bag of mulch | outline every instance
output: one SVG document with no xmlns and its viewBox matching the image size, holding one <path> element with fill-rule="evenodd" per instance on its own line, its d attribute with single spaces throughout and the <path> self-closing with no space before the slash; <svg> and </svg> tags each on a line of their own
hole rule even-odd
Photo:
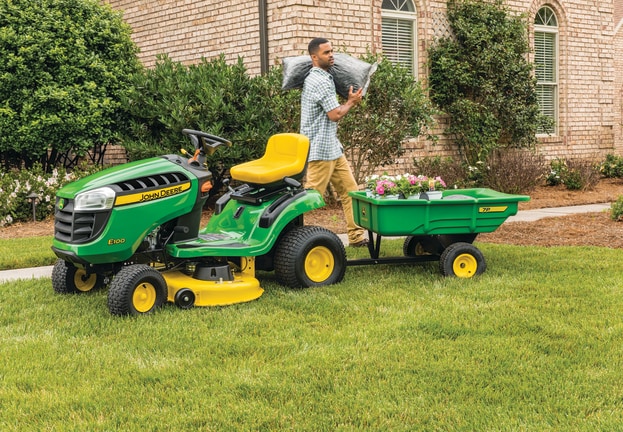
<svg viewBox="0 0 623 432">
<path fill-rule="evenodd" d="M 363 87 L 362 93 L 365 97 L 372 74 L 377 70 L 378 63 L 370 64 L 343 53 L 337 53 L 333 56 L 335 61 L 333 67 L 328 70 L 333 77 L 337 93 L 344 98 L 348 98 L 349 89 L 352 85 L 354 92 Z M 283 66 L 282 91 L 297 88 L 302 88 L 306 77 L 312 67 L 311 57 L 307 55 L 291 57 L 284 58 L 282 62 Z"/>
</svg>

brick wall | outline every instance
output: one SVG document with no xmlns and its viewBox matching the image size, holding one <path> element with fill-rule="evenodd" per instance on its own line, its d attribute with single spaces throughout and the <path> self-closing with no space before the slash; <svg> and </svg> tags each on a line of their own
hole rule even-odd
<svg viewBox="0 0 623 432">
<path fill-rule="evenodd" d="M 615 33 L 615 16 L 623 17 L 623 9 L 615 9 L 614 0 L 601 1 L 575 0 L 561 2 L 546 0 L 524 1 L 514 0 L 507 3 L 512 10 L 525 14 L 531 24 L 537 9 L 546 4 L 556 11 L 559 22 L 559 51 L 560 65 L 559 88 L 559 135 L 540 139 L 539 149 L 548 157 L 600 157 L 609 152 L 623 154 L 623 139 L 621 129 L 621 72 L 623 37 Z M 154 65 L 156 53 L 166 53 L 174 60 L 189 64 L 224 53 L 229 62 L 242 56 L 250 73 L 256 74 L 260 72 L 259 11 L 257 1 L 106 0 L 115 9 L 124 10 L 124 18 L 134 29 L 133 39 L 141 48 L 141 60 L 148 66 Z M 267 2 L 269 63 L 274 64 L 284 57 L 303 54 L 311 37 L 322 36 L 331 39 L 335 47 L 345 48 L 355 56 L 370 50 L 374 52 L 380 49 L 381 25 L 381 1 L 280 0 Z M 419 78 L 425 77 L 426 50 L 436 38 L 449 34 L 445 13 L 445 1 L 435 0 L 429 1 L 415 0 L 418 16 L 418 42 Z M 456 151 L 450 139 L 442 137 L 436 145 L 419 138 L 407 144 L 409 151 L 395 169 L 407 169 L 414 156 L 437 155 L 453 155 Z M 438 133 L 447 119 L 441 118 Z"/>
</svg>

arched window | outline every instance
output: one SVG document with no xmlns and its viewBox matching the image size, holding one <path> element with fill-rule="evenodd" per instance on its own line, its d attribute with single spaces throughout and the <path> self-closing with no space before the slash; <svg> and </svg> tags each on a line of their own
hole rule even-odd
<svg viewBox="0 0 623 432">
<path fill-rule="evenodd" d="M 416 13 L 414 3 L 410 0 L 383 0 L 382 5 L 382 46 L 384 55 L 392 62 L 402 65 L 410 71 L 415 74 L 417 70 L 416 39 Z"/>
<path fill-rule="evenodd" d="M 546 6 L 539 9 L 535 17 L 534 24 L 534 36 L 535 70 L 537 81 L 537 93 L 539 106 L 542 113 L 553 121 L 553 126 L 547 129 L 539 130 L 538 133 L 545 134 L 556 134 L 558 127 L 558 22 L 554 11 L 550 8 Z"/>
</svg>

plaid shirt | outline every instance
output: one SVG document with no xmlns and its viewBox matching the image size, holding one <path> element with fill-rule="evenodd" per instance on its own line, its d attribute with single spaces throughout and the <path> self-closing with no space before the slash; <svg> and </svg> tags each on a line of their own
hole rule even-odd
<svg viewBox="0 0 623 432">
<path fill-rule="evenodd" d="M 327 115 L 328 112 L 338 107 L 339 103 L 337 99 L 335 86 L 332 75 L 320 68 L 313 67 L 305 80 L 301 98 L 301 118 L 300 133 L 308 137 L 310 141 L 309 161 L 322 160 L 328 161 L 337 159 L 343 154 L 343 148 L 337 137 L 337 123 L 331 121 Z"/>
</svg>

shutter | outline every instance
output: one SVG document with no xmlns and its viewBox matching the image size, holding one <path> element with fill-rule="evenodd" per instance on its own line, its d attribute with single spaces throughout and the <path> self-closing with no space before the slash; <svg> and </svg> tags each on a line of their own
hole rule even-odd
<svg viewBox="0 0 623 432">
<path fill-rule="evenodd" d="M 535 62 L 535 73 L 537 80 L 537 97 L 540 110 L 542 114 L 554 121 L 553 129 L 539 129 L 536 133 L 554 133 L 556 129 L 556 122 L 557 114 L 556 110 L 557 98 L 557 77 L 556 40 L 556 33 L 542 32 L 535 31 L 534 36 Z"/>
<path fill-rule="evenodd" d="M 556 82 L 556 70 L 555 66 L 556 62 L 556 34 L 543 32 L 535 32 L 534 36 L 535 54 L 535 71 L 538 82 L 547 82 L 552 83 Z"/>
<path fill-rule="evenodd" d="M 390 18 L 382 18 L 382 39 L 383 53 L 391 62 L 399 64 L 408 69 L 412 74 L 413 70 L 414 45 L 413 47 L 413 21 Z"/>
</svg>

